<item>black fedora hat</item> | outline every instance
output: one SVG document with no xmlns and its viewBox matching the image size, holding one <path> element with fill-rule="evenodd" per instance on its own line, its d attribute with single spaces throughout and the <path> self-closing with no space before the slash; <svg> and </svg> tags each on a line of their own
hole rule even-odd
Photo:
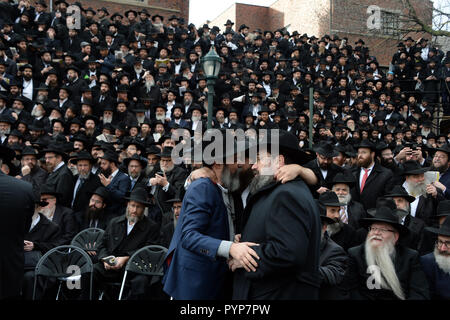
<svg viewBox="0 0 450 320">
<path fill-rule="evenodd" d="M 426 227 L 425 230 L 435 234 L 444 236 L 449 237 L 450 237 L 450 216 L 447 216 L 442 224 L 439 228 L 430 227 Z"/>
<path fill-rule="evenodd" d="M 385 197 L 400 197 L 404 198 L 410 203 L 414 202 L 417 199 L 414 197 L 409 195 L 402 185 L 397 185 L 395 186 L 394 186 L 390 192 L 385 195 Z"/>
<path fill-rule="evenodd" d="M 75 155 L 75 158 L 73 158 L 69 161 L 72 163 L 76 164 L 78 161 L 83 160 L 87 160 L 92 163 L 95 163 L 96 161 L 91 155 L 90 153 L 84 150 L 83 150 L 79 152 Z"/>
<path fill-rule="evenodd" d="M 357 145 L 357 149 L 362 148 L 367 148 L 373 151 L 377 151 L 376 145 L 374 143 L 367 139 L 363 139 L 360 144 Z"/>
<path fill-rule="evenodd" d="M 338 207 L 345 205 L 341 203 L 340 204 L 339 199 L 336 193 L 332 191 L 327 191 L 320 194 L 318 201 L 321 204 L 325 206 Z"/>
<path fill-rule="evenodd" d="M 152 154 L 155 155 L 159 157 L 159 155 L 161 152 L 160 147 L 159 149 L 156 145 L 152 145 L 147 148 L 146 148 L 145 152 L 145 156 L 150 155 L 148 154 Z"/>
<path fill-rule="evenodd" d="M 345 184 L 349 186 L 351 188 L 356 182 L 354 176 L 350 173 L 344 173 L 340 172 L 336 174 L 334 178 L 333 177 L 332 185 L 339 184 Z"/>
<path fill-rule="evenodd" d="M 46 194 L 48 195 L 52 195 L 56 197 L 57 198 L 58 198 L 63 195 L 62 194 L 56 190 L 54 186 L 47 183 L 47 184 L 42 185 L 40 189 L 40 194 L 42 195 Z"/>
<path fill-rule="evenodd" d="M 395 211 L 390 208 L 385 206 L 377 207 L 372 217 L 360 219 L 360 224 L 365 227 L 369 227 L 372 224 L 378 222 L 387 223 L 391 225 L 398 230 L 401 235 L 405 235 L 409 232 L 408 228 L 401 224 L 398 217 L 395 213 Z"/>
<path fill-rule="evenodd" d="M 21 159 L 24 156 L 28 155 L 32 155 L 38 158 L 39 152 L 34 148 L 29 146 L 25 146 L 23 149 L 21 154 L 20 157 Z"/>
<path fill-rule="evenodd" d="M 438 148 L 435 148 L 429 149 L 434 152 L 439 151 L 447 153 L 447 155 L 450 155 L 450 145 L 447 143 L 442 146 Z"/>
<path fill-rule="evenodd" d="M 134 154 L 134 155 L 130 157 L 123 160 L 124 165 L 127 167 L 132 160 L 135 160 L 141 163 L 142 169 L 146 168 L 148 161 L 144 158 L 136 154 Z"/>
<path fill-rule="evenodd" d="M 94 193 L 102 198 L 104 203 L 107 203 L 109 200 L 109 191 L 104 186 L 100 186 L 93 192 L 89 192 L 88 194 L 90 198 Z"/>
<path fill-rule="evenodd" d="M 138 187 L 132 191 L 128 197 L 125 197 L 123 198 L 129 201 L 135 201 L 143 204 L 147 206 L 147 205 L 151 205 L 152 203 L 148 201 L 148 194 L 144 188 Z"/>
<path fill-rule="evenodd" d="M 412 160 L 408 160 L 403 163 L 403 175 L 418 175 L 426 172 L 429 171 L 429 167 L 423 167 L 416 161 Z"/>
<path fill-rule="evenodd" d="M 61 144 L 51 143 L 53 144 L 49 144 L 46 149 L 42 150 L 42 152 L 43 154 L 48 153 L 53 153 L 63 156 L 61 157 L 66 157 L 67 155 L 67 154 L 64 150 L 63 146 Z"/>
<path fill-rule="evenodd" d="M 105 151 L 103 156 L 100 158 L 118 164 L 119 162 L 118 156 L 116 152 L 112 152 L 114 151 L 108 149 L 108 150 Z"/>
<path fill-rule="evenodd" d="M 16 155 L 14 151 L 10 148 L 6 146 L 2 145 L 0 145 L 0 159 L 1 159 L 6 162 L 8 162 L 13 159 Z"/>
<path fill-rule="evenodd" d="M 291 133 L 284 130 L 278 130 L 278 142 L 277 142 L 280 154 L 290 156 L 295 163 L 302 165 L 315 158 L 312 154 L 307 153 L 299 147 L 299 141 L 296 136 Z M 272 139 L 271 137 L 273 130 L 268 133 L 267 142 L 268 147 L 272 147 Z"/>
<path fill-rule="evenodd" d="M 450 215 L 450 200 L 444 200 L 439 202 L 437 208 L 435 217 L 442 217 Z"/>
<path fill-rule="evenodd" d="M 313 148 L 315 152 L 319 153 L 318 154 L 323 156 L 327 158 L 330 158 L 338 156 L 339 154 L 337 150 L 335 150 L 335 148 L 331 143 L 327 142 L 323 141 L 325 142 L 322 142 L 318 145 Z"/>
<path fill-rule="evenodd" d="M 320 217 L 322 223 L 329 224 L 333 224 L 337 222 L 331 218 L 330 218 L 326 216 L 326 207 L 322 204 L 320 203 L 318 199 L 315 199 L 315 201 L 319 209 Z"/>
<path fill-rule="evenodd" d="M 172 156 L 172 152 L 173 148 L 171 147 L 164 147 L 162 151 L 157 155 L 162 158 L 162 157 L 167 158 Z"/>
</svg>

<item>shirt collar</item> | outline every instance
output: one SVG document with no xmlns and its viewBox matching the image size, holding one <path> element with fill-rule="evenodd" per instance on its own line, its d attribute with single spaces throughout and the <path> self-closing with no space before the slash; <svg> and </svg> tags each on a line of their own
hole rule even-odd
<svg viewBox="0 0 450 320">
<path fill-rule="evenodd" d="M 58 170 L 60 168 L 65 164 L 62 160 L 55 168 L 53 171 L 54 172 Z"/>
<path fill-rule="evenodd" d="M 114 179 L 114 178 L 117 174 L 119 171 L 119 169 L 116 169 L 111 175 L 111 180 Z"/>
</svg>

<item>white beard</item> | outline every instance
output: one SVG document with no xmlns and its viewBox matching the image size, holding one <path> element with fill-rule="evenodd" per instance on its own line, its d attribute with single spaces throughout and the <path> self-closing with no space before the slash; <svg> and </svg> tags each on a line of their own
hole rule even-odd
<svg viewBox="0 0 450 320">
<path fill-rule="evenodd" d="M 191 119 L 193 122 L 200 121 L 201 117 L 193 116 L 192 115 Z"/>
<path fill-rule="evenodd" d="M 55 206 L 52 208 L 47 207 L 41 208 L 40 213 L 41 213 L 47 218 L 50 220 L 52 220 L 54 212 L 55 212 L 56 206 Z"/>
<path fill-rule="evenodd" d="M 425 182 L 418 183 L 414 183 L 406 182 L 407 183 L 408 191 L 409 194 L 415 197 L 422 195 L 426 196 L 426 186 Z"/>
<path fill-rule="evenodd" d="M 165 115 L 155 115 L 156 120 L 163 121 L 165 120 Z"/>
<path fill-rule="evenodd" d="M 143 123 L 145 119 L 145 115 L 143 116 L 141 116 L 137 117 L 138 123 L 141 124 Z"/>
<path fill-rule="evenodd" d="M 344 204 L 347 205 L 348 205 L 348 204 L 351 200 L 351 194 L 349 193 L 346 195 L 342 195 L 340 196 L 338 195 L 339 202 Z"/>
<path fill-rule="evenodd" d="M 375 266 L 379 268 L 380 273 L 378 279 L 376 279 L 383 289 L 392 290 L 399 299 L 404 300 L 405 296 L 399 280 L 394 266 L 393 259 L 395 256 L 395 246 L 393 241 L 383 244 L 377 247 L 373 247 L 372 243 L 372 239 L 377 238 L 377 236 L 373 236 L 366 239 L 365 246 L 365 254 L 366 262 L 368 267 Z"/>
<path fill-rule="evenodd" d="M 35 105 L 32 110 L 31 115 L 32 116 L 37 118 L 42 116 L 43 115 L 43 111 L 41 110 L 37 110 L 36 106 L 37 107 L 36 105 Z"/>
<path fill-rule="evenodd" d="M 104 117 L 103 120 L 103 124 L 107 124 L 112 122 L 112 117 Z"/>
<path fill-rule="evenodd" d="M 156 83 L 152 80 L 148 81 L 145 81 L 145 86 L 147 90 L 148 91 L 152 90 L 151 89 L 155 84 Z"/>
<path fill-rule="evenodd" d="M 433 253 L 437 264 L 441 270 L 448 274 L 450 274 L 450 256 L 445 256 L 439 253 L 438 249 L 436 248 L 435 248 Z"/>
</svg>

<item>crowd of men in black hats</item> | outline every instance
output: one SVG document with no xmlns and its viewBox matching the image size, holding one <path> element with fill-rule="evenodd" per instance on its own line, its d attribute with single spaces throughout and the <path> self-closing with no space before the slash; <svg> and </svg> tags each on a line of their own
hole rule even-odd
<svg viewBox="0 0 450 320">
<path fill-rule="evenodd" d="M 323 297 L 426 299 L 450 297 L 450 240 L 448 215 L 450 211 L 449 134 L 434 134 L 436 112 L 441 104 L 445 114 L 450 114 L 450 54 L 435 48 L 423 38 L 416 42 L 410 37 L 400 43 L 392 59 L 392 68 L 385 73 L 362 39 L 351 44 L 335 35 L 318 38 L 281 29 L 273 31 L 253 30 L 245 24 L 234 30 L 230 20 L 222 27 L 204 25 L 200 29 L 176 16 L 166 18 L 143 9 L 110 14 L 106 8 L 84 8 L 78 3 L 81 10 L 80 30 L 68 28 L 67 1 L 55 1 L 53 11 L 49 13 L 46 2 L 22 0 L 17 4 L 2 0 L 0 4 L 0 142 L 3 160 L 1 171 L 5 174 L 31 183 L 36 199 L 36 208 L 24 247 L 25 252 L 36 251 L 43 253 L 59 245 L 68 244 L 78 232 L 90 227 L 105 229 L 114 237 L 121 224 L 127 221 L 150 221 L 138 229 L 128 227 L 127 234 L 140 232 L 140 236 L 128 237 L 118 246 L 110 239 L 104 241 L 101 255 L 127 256 L 145 244 L 158 244 L 168 247 L 179 215 L 187 176 L 202 164 L 186 161 L 176 165 L 170 153 L 178 142 L 172 135 L 191 137 L 198 130 L 206 130 L 207 100 L 206 78 L 200 60 L 213 47 L 223 62 L 214 90 L 213 127 L 219 129 L 244 130 L 249 136 L 261 129 L 282 129 L 296 136 L 301 149 L 316 157 L 303 166 L 314 173 L 314 181 L 308 185 L 321 210 L 323 220 L 321 281 L 324 287 Z M 381 242 L 392 240 L 396 248 L 405 247 L 394 256 L 391 249 L 364 255 L 364 244 L 371 237 Z M 368 260 L 381 268 L 381 289 L 375 290 L 366 287 Z M 99 261 L 96 279 L 115 278 L 127 260 L 122 259 L 112 270 Z M 36 258 L 29 258 L 31 267 L 26 271 L 22 295 L 29 299 Z M 310 115 L 308 104 L 310 87 L 313 91 L 314 110 Z M 309 118 L 313 122 L 313 135 L 309 136 Z M 431 178 L 427 171 L 439 172 Z"/>
</svg>

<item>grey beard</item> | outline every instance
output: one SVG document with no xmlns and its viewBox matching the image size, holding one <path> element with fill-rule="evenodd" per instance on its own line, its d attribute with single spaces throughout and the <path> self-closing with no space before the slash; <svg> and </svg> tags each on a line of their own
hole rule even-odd
<svg viewBox="0 0 450 320">
<path fill-rule="evenodd" d="M 11 132 L 10 128 L 3 130 L 2 128 L 0 131 L 0 136 L 4 136 L 10 134 L 10 130 Z"/>
<path fill-rule="evenodd" d="M 47 96 L 43 95 L 39 95 L 36 97 L 36 101 L 39 103 L 43 103 L 47 101 Z"/>
<path fill-rule="evenodd" d="M 240 171 L 240 167 L 233 175 L 231 172 L 228 166 L 225 165 L 222 173 L 222 177 L 221 178 L 223 187 L 224 187 L 230 192 L 234 192 L 238 190 L 240 186 L 240 181 L 239 177 Z"/>
<path fill-rule="evenodd" d="M 47 218 L 50 220 L 52 220 L 52 217 L 55 211 L 56 207 L 54 206 L 53 208 L 49 208 L 47 207 L 41 208 L 40 213 L 41 213 Z"/>
<path fill-rule="evenodd" d="M 129 171 L 128 170 L 128 175 L 133 179 L 135 179 L 139 177 L 139 174 L 133 174 Z"/>
<path fill-rule="evenodd" d="M 394 266 L 393 260 L 395 256 L 395 246 L 393 241 L 387 242 L 378 247 L 374 247 L 371 240 L 377 236 L 367 237 L 365 244 L 365 257 L 367 265 L 369 268 L 373 266 L 376 267 L 375 274 L 375 280 L 383 289 L 392 290 L 399 299 L 404 300 L 405 296 L 403 291 Z"/>
<path fill-rule="evenodd" d="M 13 107 L 13 111 L 18 115 L 21 115 L 19 114 L 23 111 L 22 110 L 14 108 Z"/>
<path fill-rule="evenodd" d="M 69 167 L 70 170 L 75 177 L 78 173 L 78 171 L 76 167 L 74 165 L 73 167 Z M 80 176 L 81 178 L 81 175 Z"/>
<path fill-rule="evenodd" d="M 411 195 L 416 197 L 422 195 L 426 196 L 426 185 L 424 182 L 418 183 L 411 183 L 407 182 L 408 192 Z"/>
<path fill-rule="evenodd" d="M 191 119 L 193 122 L 200 121 L 201 117 L 193 116 L 192 115 Z"/>
<path fill-rule="evenodd" d="M 450 274 L 450 256 L 447 256 L 440 254 L 437 248 L 435 248 L 433 253 L 437 264 L 439 268 L 443 271 L 448 274 Z"/>
<path fill-rule="evenodd" d="M 250 194 L 254 194 L 259 190 L 265 186 L 269 184 L 274 181 L 274 176 L 272 175 L 258 175 L 254 177 L 249 186 L 249 188 Z"/>
<path fill-rule="evenodd" d="M 85 179 L 85 180 L 89 178 L 90 174 L 90 172 L 89 172 L 86 174 L 79 173 L 79 178 L 84 179 Z M 76 170 L 76 167 L 75 168 Z"/>
<path fill-rule="evenodd" d="M 145 86 L 147 90 L 148 91 L 152 90 L 151 89 L 155 84 L 154 80 L 149 80 L 151 81 L 145 81 Z"/>
<path fill-rule="evenodd" d="M 345 196 L 338 196 L 339 202 L 344 204 L 347 205 L 348 205 L 348 204 L 351 200 L 351 194 L 349 193 Z"/>
<path fill-rule="evenodd" d="M 104 117 L 103 120 L 103 124 L 107 124 L 112 122 L 112 117 Z"/>
<path fill-rule="evenodd" d="M 43 111 L 39 110 L 39 111 L 37 110 L 36 105 L 35 105 L 32 110 L 31 115 L 31 116 L 36 117 L 41 117 L 43 115 Z"/>
<path fill-rule="evenodd" d="M 49 116 L 49 118 L 48 118 L 50 122 L 53 120 L 57 119 L 57 117 Z"/>
<path fill-rule="evenodd" d="M 145 115 L 137 117 L 137 119 L 140 124 L 144 122 L 145 118 Z"/>
<path fill-rule="evenodd" d="M 340 220 L 339 221 L 333 224 L 328 224 L 327 227 L 327 231 L 330 236 L 331 236 L 340 232 L 343 227 L 344 223 Z"/>
<path fill-rule="evenodd" d="M 165 117 L 165 115 L 155 115 L 156 120 L 163 121 L 164 121 Z"/>
<path fill-rule="evenodd" d="M 128 222 L 128 223 L 133 224 L 134 224 L 139 221 L 143 219 L 144 218 L 144 214 L 143 213 L 140 217 L 132 216 L 130 214 L 128 208 L 126 210 L 126 218 Z"/>
<path fill-rule="evenodd" d="M 148 177 L 153 170 L 154 168 L 154 166 L 147 165 L 146 170 L 145 168 L 145 173 Z"/>
</svg>

